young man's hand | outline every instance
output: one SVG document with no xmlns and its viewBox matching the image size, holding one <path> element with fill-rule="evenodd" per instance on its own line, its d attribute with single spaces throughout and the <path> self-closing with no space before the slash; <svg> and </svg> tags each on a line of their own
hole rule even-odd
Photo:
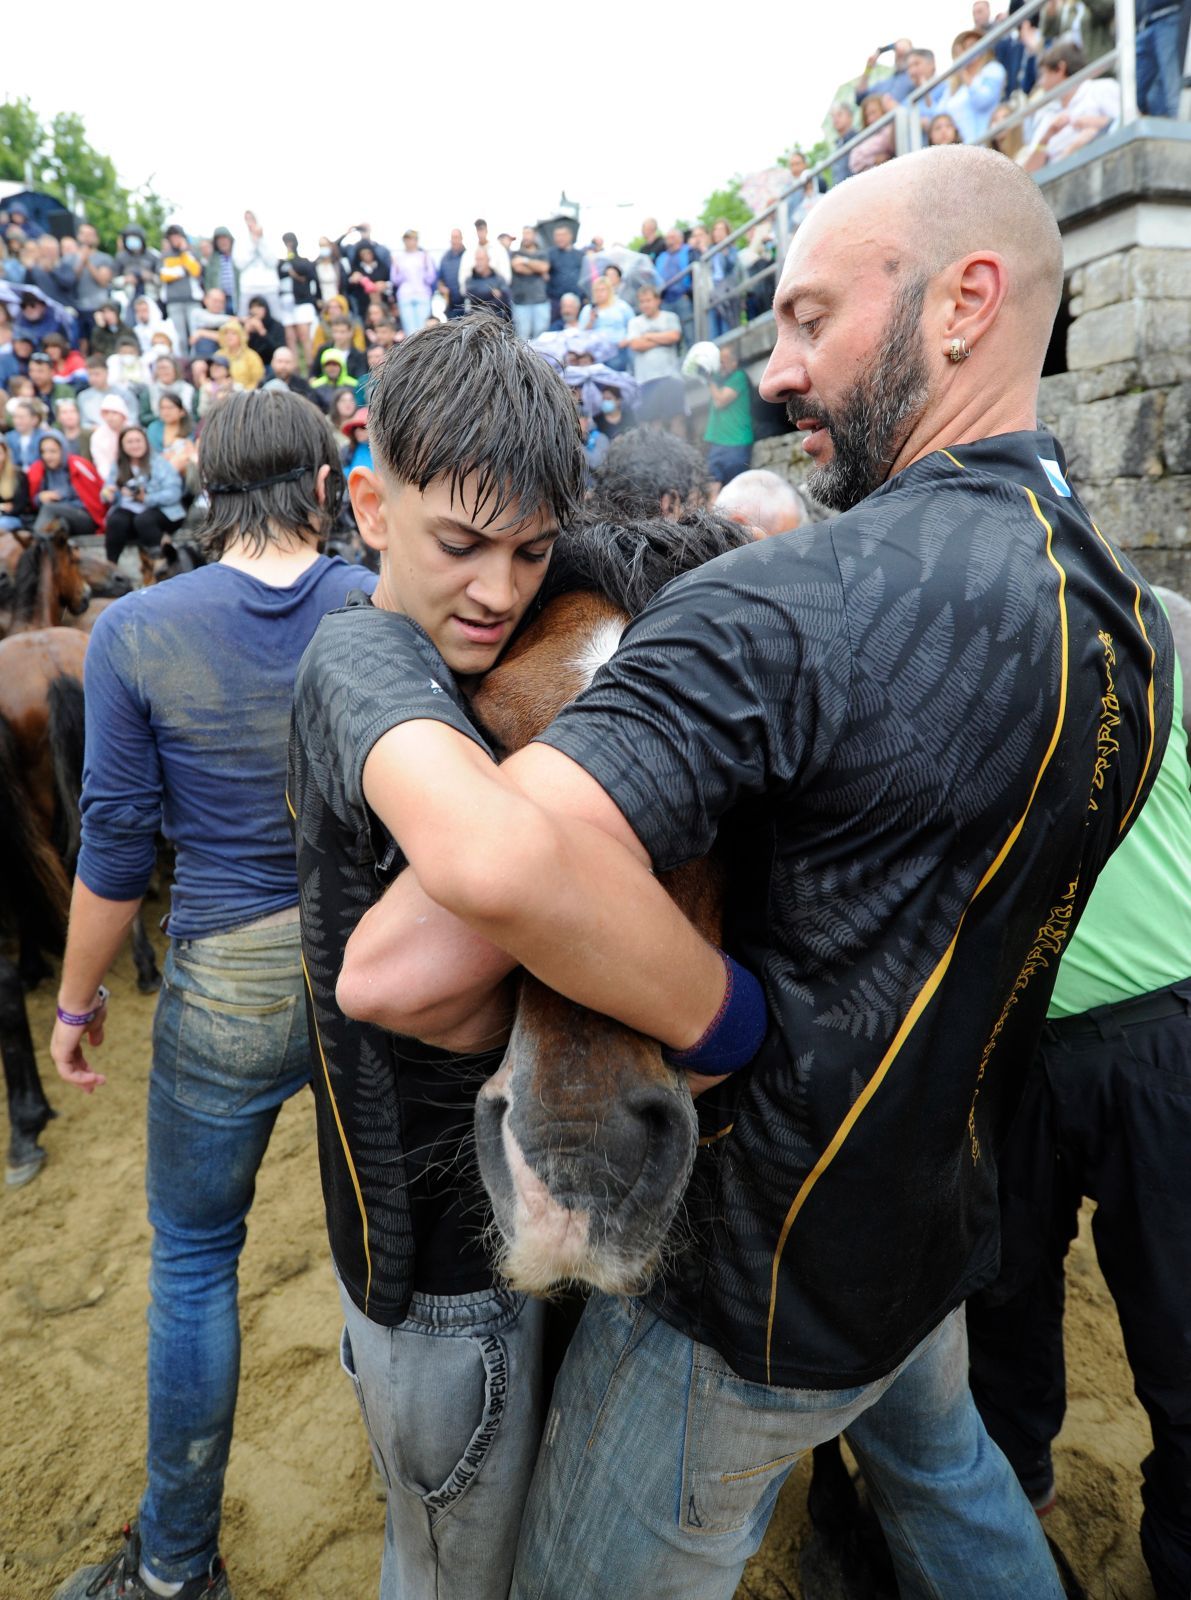
<svg viewBox="0 0 1191 1600">
<path fill-rule="evenodd" d="M 104 1001 L 93 1020 L 82 1027 L 72 1026 L 57 1019 L 51 1036 L 50 1052 L 60 1077 L 89 1094 L 107 1081 L 105 1075 L 92 1070 L 83 1052 L 82 1043 L 85 1036 L 92 1047 L 98 1047 L 103 1043 L 108 1003 Z"/>
</svg>

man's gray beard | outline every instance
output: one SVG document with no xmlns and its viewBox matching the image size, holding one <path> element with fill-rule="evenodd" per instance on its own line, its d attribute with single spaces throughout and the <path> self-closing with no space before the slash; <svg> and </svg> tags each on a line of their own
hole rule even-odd
<svg viewBox="0 0 1191 1600">
<path fill-rule="evenodd" d="M 921 323 L 927 278 L 915 275 L 901 286 L 880 345 L 869 366 L 830 416 L 819 414 L 818 420 L 826 426 L 834 447 L 831 461 L 807 475 L 804 487 L 814 499 L 831 510 L 849 511 L 885 482 L 896 457 L 928 403 L 930 389 Z M 790 401 L 789 408 L 803 403 Z"/>
</svg>

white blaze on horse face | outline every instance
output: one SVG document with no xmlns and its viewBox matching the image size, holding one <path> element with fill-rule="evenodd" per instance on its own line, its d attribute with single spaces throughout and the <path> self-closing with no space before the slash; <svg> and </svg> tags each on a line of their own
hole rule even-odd
<svg viewBox="0 0 1191 1600">
<path fill-rule="evenodd" d="M 513 1133 L 506 1113 L 502 1127 L 502 1141 L 515 1195 L 514 1237 L 509 1246 L 510 1257 L 516 1256 L 516 1277 L 518 1281 L 554 1283 L 577 1275 L 587 1260 L 590 1225 L 590 1210 L 572 1210 L 559 1203 L 526 1160 Z"/>
<path fill-rule="evenodd" d="M 572 666 L 581 679 L 581 688 L 585 689 L 590 685 L 600 667 L 610 661 L 618 646 L 626 624 L 621 619 L 606 619 L 600 623 L 592 634 L 582 644 L 577 654 L 572 660 Z"/>
</svg>

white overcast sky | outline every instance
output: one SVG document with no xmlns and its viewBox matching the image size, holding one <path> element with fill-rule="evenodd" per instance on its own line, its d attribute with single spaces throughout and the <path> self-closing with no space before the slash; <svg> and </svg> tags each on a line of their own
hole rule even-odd
<svg viewBox="0 0 1191 1600">
<path fill-rule="evenodd" d="M 157 5 L 141 16 L 97 10 L 92 0 L 61 0 L 50 9 L 52 35 L 33 56 L 13 48 L 0 59 L 0 92 L 28 95 L 44 120 L 63 109 L 81 113 L 93 144 L 111 155 L 124 182 L 133 187 L 151 177 L 192 234 L 226 223 L 237 234 L 245 207 L 254 208 L 270 235 L 292 228 L 306 248 L 362 219 L 389 245 L 413 225 L 431 249 L 445 245 L 450 228 L 485 214 L 495 233 L 552 213 L 562 190 L 581 204 L 581 234 L 626 241 L 650 212 L 662 223 L 696 214 L 708 193 L 733 175 L 765 167 L 792 142 L 813 143 L 834 88 L 860 70 L 868 53 L 903 33 L 949 60 L 951 38 L 970 22 L 970 0 L 844 0 L 813 7 L 798 0 L 604 6 L 513 0 L 511 4 L 373 7 L 245 0 L 222 7 Z"/>
</svg>

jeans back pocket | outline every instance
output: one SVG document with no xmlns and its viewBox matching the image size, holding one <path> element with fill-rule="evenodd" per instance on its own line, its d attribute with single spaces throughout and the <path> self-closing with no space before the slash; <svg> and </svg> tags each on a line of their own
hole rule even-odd
<svg viewBox="0 0 1191 1600">
<path fill-rule="evenodd" d="M 160 1005 L 163 1022 L 167 1008 L 173 1011 L 174 1055 L 174 1094 L 180 1104 L 215 1115 L 229 1115 L 241 1110 L 289 1076 L 291 1068 L 287 1060 L 297 998 L 296 991 L 253 1003 L 213 999 L 167 983 Z"/>
</svg>

